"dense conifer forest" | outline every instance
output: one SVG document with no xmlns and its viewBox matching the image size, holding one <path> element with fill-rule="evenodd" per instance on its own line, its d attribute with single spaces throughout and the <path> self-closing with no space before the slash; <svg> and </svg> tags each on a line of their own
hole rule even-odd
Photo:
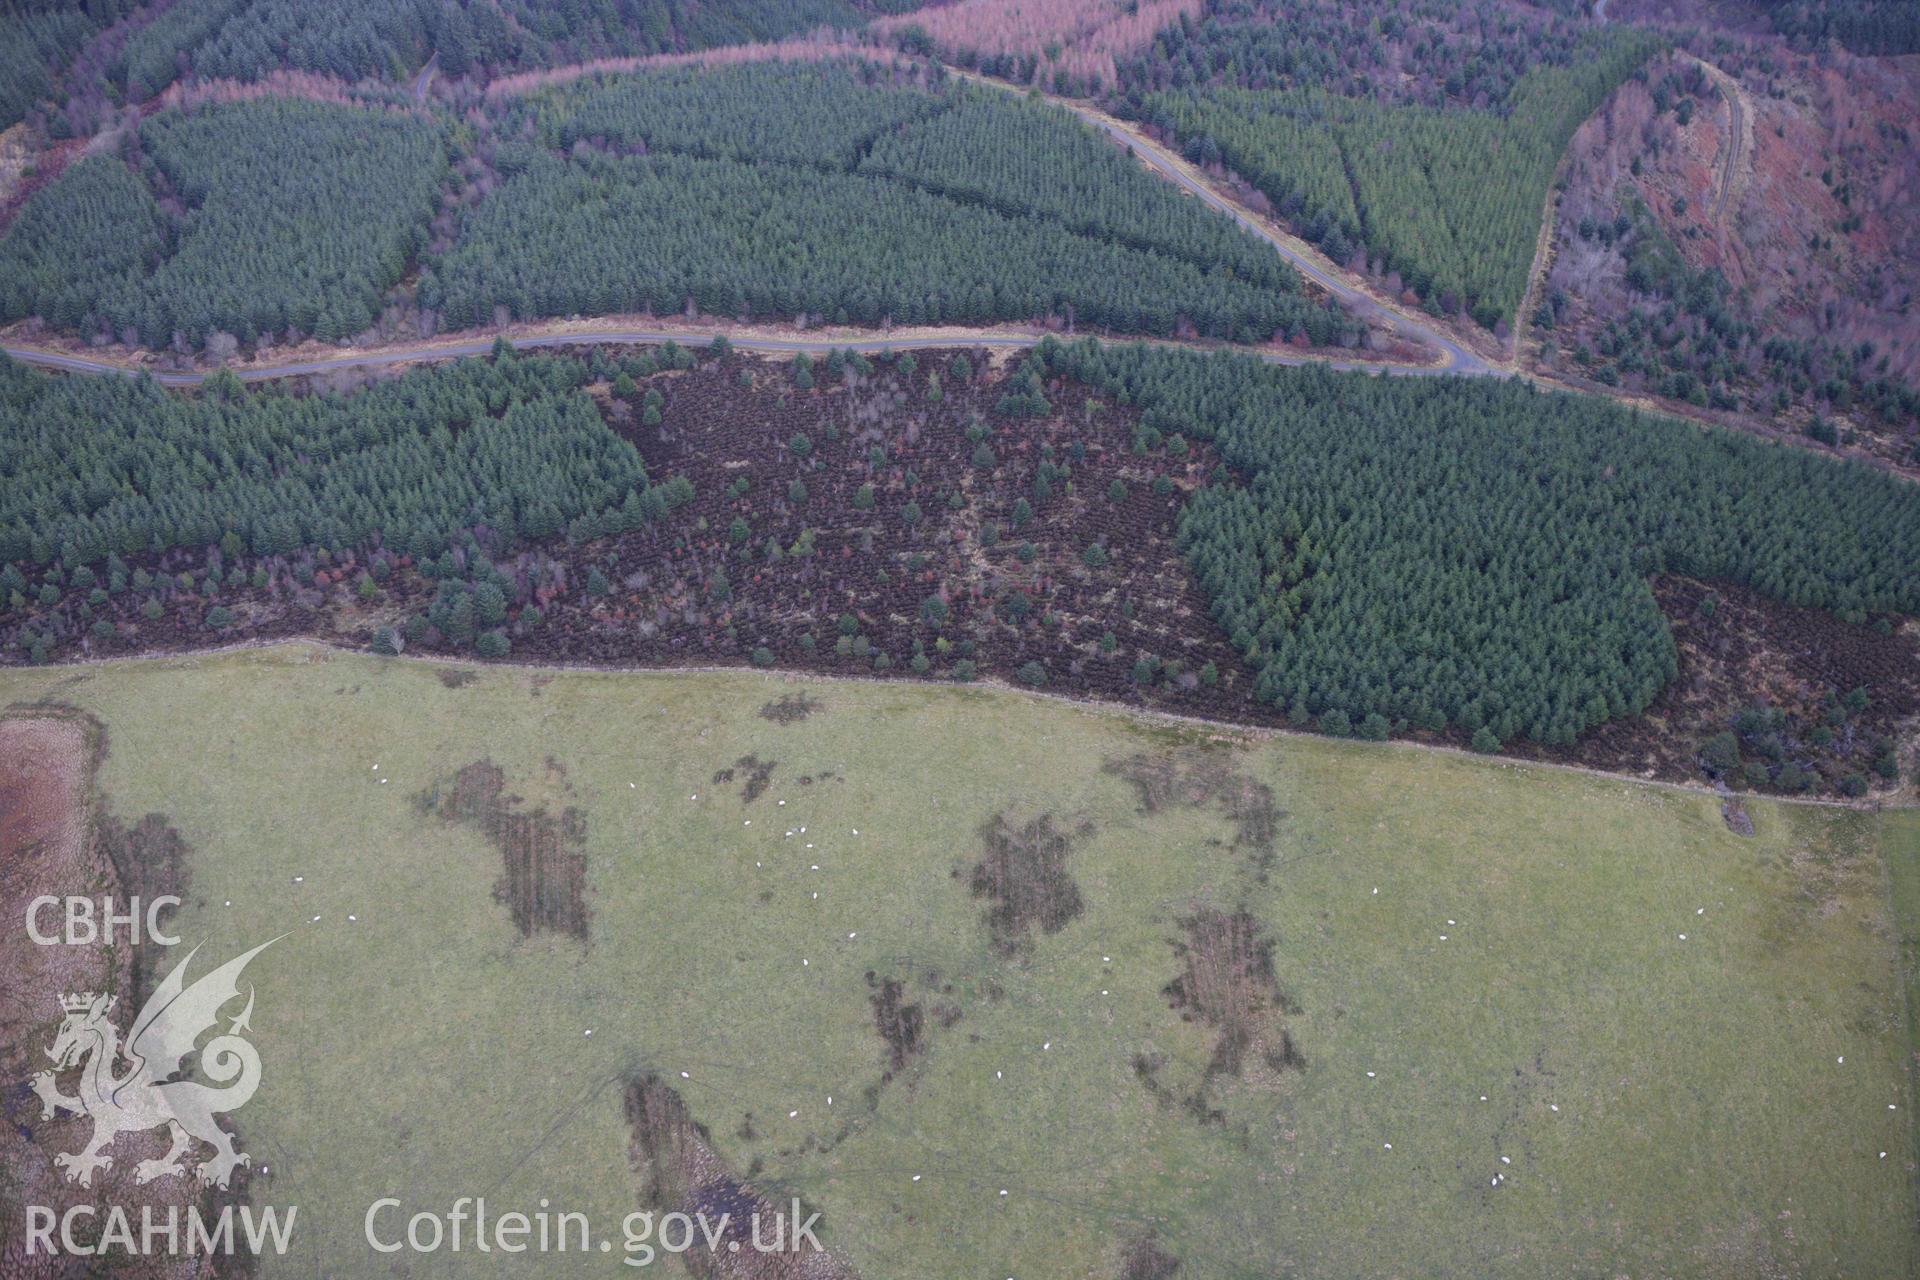
<svg viewBox="0 0 1920 1280">
<path fill-rule="evenodd" d="M 1136 102 L 1147 93 L 1176 88 L 1316 88 L 1348 98 L 1505 112 L 1522 77 L 1535 68 L 1569 68 L 1593 55 L 1591 34 L 1582 23 L 1589 5 L 1569 4 L 1564 12 L 1495 0 L 1405 0 L 1357 12 L 1340 0 L 1211 0 L 1199 18 L 1175 22 L 1157 34 L 1152 44 L 1119 65 L 1118 97 Z"/>
<path fill-rule="evenodd" d="M 162 255 L 169 240 L 169 226 L 147 184 L 117 155 L 92 155 L 75 162 L 24 208 L 0 245 L 0 319 L 12 321 L 36 314 L 66 331 L 87 328 L 137 297 L 140 283 Z"/>
<path fill-rule="evenodd" d="M 861 163 L 861 171 L 905 181 L 948 197 L 981 204 L 1006 217 L 1036 215 L 1060 222 L 1073 232 L 1191 261 L 1203 269 L 1225 267 L 1238 279 L 1277 289 L 1297 288 L 1297 275 L 1272 249 L 1210 212 L 1166 182 L 1141 182 L 1134 163 L 1110 142 L 1072 124 L 1055 108 L 992 90 L 962 89 L 952 106 L 913 128 L 887 131 L 876 137 Z"/>
<path fill-rule="evenodd" d="M 1485 328 L 1511 323 L 1524 292 L 1541 213 L 1556 166 L 1574 130 L 1660 43 L 1642 30 L 1592 25 L 1584 4 L 1529 5 L 1493 0 L 1419 0 L 1359 10 L 1341 0 L 1209 0 L 1197 14 L 1180 13 L 1116 64 L 1113 80 L 1087 82 L 1072 60 L 1051 49 L 971 55 L 962 47 L 949 53 L 985 73 L 1106 101 L 1115 111 L 1157 127 L 1197 164 L 1230 168 L 1252 183 L 1287 220 L 1340 264 L 1369 265 L 1437 313 L 1469 315 Z M 902 47 L 919 48 L 911 25 L 899 28 Z"/>
<path fill-rule="evenodd" d="M 331 343 L 363 333 L 381 313 L 386 291 L 418 265 L 420 303 L 446 328 L 554 316 L 650 311 L 876 324 L 979 324 L 1052 318 L 1083 328 L 1262 342 L 1278 338 L 1325 346 L 1357 342 L 1361 326 L 1336 309 L 1303 296 L 1294 269 L 1231 222 L 1152 177 L 1066 112 L 940 76 L 865 64 L 804 62 L 589 77 L 508 103 L 495 132 L 442 126 L 426 113 L 271 97 L 164 110 L 150 117 L 116 155 L 89 156 L 36 195 L 0 242 L 0 317 L 38 316 L 65 330 L 183 352 L 310 335 Z M 429 246 L 429 223 L 457 199 L 439 244 Z M 96 253 L 73 253 L 74 230 L 98 240 Z"/>
<path fill-rule="evenodd" d="M 136 99 L 153 96 L 185 71 L 203 78 L 254 80 L 281 69 L 316 72 L 346 80 L 403 78 L 437 55 L 441 72 L 453 76 L 552 65 L 591 57 L 645 55 L 781 38 L 820 27 L 851 27 L 867 20 L 877 9 L 840 0 L 585 0 L 561 5 L 512 0 L 180 0 L 130 38 L 120 69 L 126 91 Z"/>
<path fill-rule="evenodd" d="M 1699 430 L 1588 398 L 1543 394 L 1516 382 L 1385 379 L 1266 367 L 1248 360 L 1078 344 L 1043 351 L 1035 365 L 1087 381 L 1140 407 L 1147 430 L 1212 440 L 1230 469 L 1187 505 L 1180 537 L 1219 623 L 1259 675 L 1261 697 L 1300 715 L 1356 724 L 1369 717 L 1565 744 L 1599 722 L 1642 710 L 1675 671 L 1673 643 L 1647 581 L 1665 570 L 1745 584 L 1788 604 L 1819 607 L 1849 618 L 1920 611 L 1920 491 L 1896 476 L 1727 432 Z"/>
<path fill-rule="evenodd" d="M 573 519 L 606 511 L 648 519 L 671 501 L 669 491 L 650 489 L 638 452 L 608 428 L 580 387 L 584 371 L 578 361 L 508 356 L 429 367 L 349 396 L 249 391 L 230 379 L 193 398 L 170 393 L 149 382 L 115 378 L 51 378 L 7 360 L 0 364 L 0 473 L 9 478 L 0 497 L 0 559 L 40 571 L 56 560 L 70 570 L 86 564 L 110 577 L 111 558 L 223 546 L 229 555 L 279 556 L 303 550 L 386 547 L 422 558 L 434 557 L 471 532 L 483 531 L 498 550 L 562 532 Z"/>
<path fill-rule="evenodd" d="M 140 143 L 158 184 L 188 205 L 174 252 L 145 285 L 138 322 L 144 343 L 155 345 L 176 330 L 195 348 L 214 330 L 226 330 L 243 340 L 290 327 L 329 341 L 357 332 L 371 322 L 382 289 L 396 280 L 423 239 L 447 160 L 440 127 L 417 117 L 290 100 L 261 99 L 157 116 L 141 129 Z M 121 319 L 132 320 L 131 300 Z"/>
<path fill-rule="evenodd" d="M 1902 0 L 1762 0 L 1774 29 L 1799 45 L 1816 46 L 1827 40 L 1837 40 L 1855 53 L 1873 56 L 1892 56 L 1920 52 L 1920 7 Z"/>
<path fill-rule="evenodd" d="M 247 342 L 291 329 L 332 342 L 371 324 L 385 290 L 422 245 L 448 161 L 442 128 L 423 117 L 294 99 L 264 98 L 158 113 L 141 126 L 122 155 L 92 155 L 74 165 L 30 202 L 0 245 L 6 283 L 0 285 L 0 314 L 9 320 L 35 313 L 64 328 L 109 335 L 153 348 L 199 349 L 216 335 Z"/>
<path fill-rule="evenodd" d="M 689 68 L 588 77 L 524 96 L 507 109 L 500 132 L 509 139 L 527 138 L 560 151 L 581 145 L 635 153 L 662 151 L 738 161 L 810 165 L 833 170 L 853 169 L 866 149 L 890 133 L 940 112 L 948 100 L 919 90 L 925 79 L 915 70 L 849 62 L 749 64 L 719 69 Z"/>
<path fill-rule="evenodd" d="M 761 64 L 720 70 L 606 77 L 539 94 L 514 108 L 495 159 L 507 181 L 469 213 L 453 248 L 423 282 L 423 298 L 453 326 L 486 322 L 499 306 L 515 317 L 622 311 L 677 312 L 688 298 L 702 311 L 725 316 L 813 316 L 842 323 L 974 324 L 1057 315 L 1083 325 L 1170 336 L 1184 324 L 1202 334 L 1250 342 L 1299 334 L 1317 345 L 1348 339 L 1354 326 L 1299 296 L 1297 276 L 1270 251 L 1217 215 L 1175 194 L 1063 112 L 948 81 L 928 91 L 871 66 Z"/>
<path fill-rule="evenodd" d="M 1201 270 L 1186 261 L 1075 234 L 1042 218 L 1010 218 L 877 178 L 680 156 L 608 157 L 588 153 L 571 160 L 540 154 L 468 218 L 459 243 L 422 283 L 422 298 L 453 327 L 489 323 L 499 306 L 514 318 L 645 311 L 672 314 L 688 300 L 703 313 L 728 317 L 817 317 L 839 324 L 980 324 L 1058 315 L 1084 326 L 1171 336 L 1183 319 L 1201 334 L 1252 342 L 1297 332 L 1322 345 L 1345 332 L 1324 310 L 1298 297 Z"/>
<path fill-rule="evenodd" d="M 52 91 L 56 69 L 64 65 L 97 29 L 82 10 L 60 6 L 31 6 L 12 4 L 0 8 L 0 128 L 7 128 L 22 119 L 34 105 Z"/>
<path fill-rule="evenodd" d="M 1340 263 L 1362 254 L 1393 274 L 1436 311 L 1465 311 L 1487 328 L 1511 318 L 1524 293 L 1544 200 L 1572 131 L 1655 47 L 1648 36 L 1604 33 L 1580 41 L 1569 67 L 1531 67 L 1500 92 L 1498 112 L 1384 103 L 1370 97 L 1344 97 L 1313 85 L 1311 73 L 1294 77 L 1303 87 L 1265 89 L 1203 88 L 1147 93 L 1133 102 L 1139 116 L 1174 137 L 1190 159 L 1202 164 L 1223 163 L 1253 183 L 1280 212 Z"/>
</svg>

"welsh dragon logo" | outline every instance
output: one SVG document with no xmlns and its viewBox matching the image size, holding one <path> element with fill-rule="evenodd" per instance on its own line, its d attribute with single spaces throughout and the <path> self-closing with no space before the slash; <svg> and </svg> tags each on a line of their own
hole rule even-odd
<svg viewBox="0 0 1920 1280">
<path fill-rule="evenodd" d="M 54 1156 L 69 1181 L 90 1187 L 95 1169 L 111 1168 L 112 1158 L 103 1153 L 121 1132 L 167 1127 L 172 1147 L 162 1158 L 141 1161 L 134 1170 L 138 1184 L 186 1172 L 184 1161 L 198 1140 L 215 1150 L 193 1170 L 200 1183 L 227 1187 L 235 1167 L 252 1163 L 215 1121 L 215 1114 L 234 1111 L 253 1097 L 262 1076 L 258 1051 L 241 1034 L 249 1029 L 255 996 L 249 986 L 245 1006 L 223 1032 L 198 1049 L 199 1070 L 215 1084 L 177 1077 L 202 1034 L 218 1025 L 221 1009 L 240 995 L 238 980 L 246 965 L 276 939 L 243 954 L 186 986 L 185 972 L 198 946 L 165 976 L 134 1020 L 122 1050 L 119 1031 L 109 1018 L 118 997 L 88 992 L 61 996 L 64 1020 L 48 1053 L 56 1068 L 35 1074 L 30 1084 L 43 1103 L 42 1119 L 50 1119 L 61 1109 L 92 1118 L 95 1130 L 83 1151 Z M 78 1096 L 62 1094 L 55 1077 L 79 1066 Z M 123 1074 L 114 1073 L 122 1055 L 127 1063 Z"/>
</svg>

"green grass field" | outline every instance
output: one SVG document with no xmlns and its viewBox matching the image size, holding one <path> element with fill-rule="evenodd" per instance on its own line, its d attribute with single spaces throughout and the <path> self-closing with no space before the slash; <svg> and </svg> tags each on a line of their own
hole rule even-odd
<svg viewBox="0 0 1920 1280">
<path fill-rule="evenodd" d="M 266 1274 L 618 1275 L 619 1256 L 376 1255 L 361 1240 L 365 1207 L 385 1194 L 440 1212 L 463 1194 L 530 1211 L 543 1196 L 610 1229 L 639 1205 L 618 1081 L 634 1069 L 667 1074 L 730 1163 L 774 1198 L 796 1193 L 825 1213 L 823 1239 L 867 1278 L 1112 1276 L 1126 1243 L 1150 1228 L 1187 1277 L 1901 1276 L 1915 1266 L 1908 964 L 1920 935 L 1920 820 L 1754 801 L 1755 838 L 1731 835 L 1711 797 L 1385 744 L 1211 735 L 995 690 L 792 681 L 749 674 L 625 675 L 486 669 L 456 689 L 431 665 L 289 647 L 200 658 L 0 673 L 0 706 L 49 699 L 91 711 L 108 729 L 99 793 L 119 817 L 165 812 L 195 850 L 182 933 L 219 959 L 291 930 L 251 968 L 264 1086 L 235 1120 L 258 1166 L 257 1201 L 299 1205 L 297 1251 Z M 1214 1122 L 1154 1095 L 1132 1064 L 1158 1054 L 1157 1085 L 1176 1096 L 1200 1087 L 1216 1034 L 1168 1005 L 1181 920 L 1202 905 L 1248 909 L 1266 926 L 1301 1070 L 1254 1066 L 1206 1085 Z M 421 811 L 418 795 L 485 757 L 525 801 L 586 814 L 591 942 L 519 934 L 492 892 L 502 858 L 478 831 Z M 1068 865 L 1085 911 L 1017 956 L 996 951 L 968 880 L 990 818 L 1045 815 L 1075 836 Z M 1270 789 L 1282 814 L 1265 876 L 1219 806 L 1146 811 L 1108 760 L 1201 751 Z M 962 1012 L 868 1105 L 886 1062 L 869 1003 L 869 969 Z M 712 775 L 747 754 L 779 764 L 754 802 Z M 757 712 L 787 692 L 819 700 L 811 717 L 783 726 Z"/>
</svg>

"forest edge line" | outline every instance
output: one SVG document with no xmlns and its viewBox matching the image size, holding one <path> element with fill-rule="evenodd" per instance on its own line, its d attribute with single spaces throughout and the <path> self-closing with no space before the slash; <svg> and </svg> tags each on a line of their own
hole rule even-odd
<svg viewBox="0 0 1920 1280">
<path fill-rule="evenodd" d="M 374 655 L 366 649 L 311 635 L 285 635 L 203 648 L 147 651 L 127 656 L 72 658 L 20 670 L 68 671 L 139 664 L 193 662 L 219 656 L 304 648 L 355 658 L 379 657 L 381 661 L 466 670 L 666 677 L 730 674 L 781 683 L 857 684 L 897 688 L 903 683 L 929 688 L 1008 694 L 1134 721 L 1204 729 L 1258 743 L 1274 739 L 1297 739 L 1360 745 L 1358 740 L 1332 738 L 1318 731 L 1222 720 L 1031 688 L 985 674 L 965 684 L 929 679 L 907 680 L 813 672 L 802 668 L 763 668 L 720 664 L 628 666 L 510 660 L 476 661 L 470 658 L 435 654 Z M 1405 738 L 1394 738 L 1363 745 L 1426 752 L 1522 769 L 1542 768 L 1706 798 L 1755 799 L 1790 805 L 1872 813 L 1920 810 L 1920 801 L 1825 797 L 1730 789 L 1724 792 L 1705 784 L 1648 777 L 1576 764 L 1475 751 L 1469 748 Z M 55 709 L 61 704 L 18 701 L 0 707 L 0 718 Z"/>
<path fill-rule="evenodd" d="M 0 352 L 24 364 L 56 372 L 87 375 L 149 376 L 160 386 L 178 389 L 198 387 L 221 372 L 230 373 L 246 384 L 372 368 L 407 366 L 488 356 L 501 341 L 518 351 L 585 346 L 654 346 L 674 343 L 697 349 L 722 338 L 735 349 L 769 355 L 827 354 L 837 350 L 876 354 L 968 346 L 1002 352 L 1028 351 L 1051 339 L 1057 342 L 1094 341 L 1107 345 L 1161 347 L 1202 355 L 1223 354 L 1241 356 L 1284 367 L 1325 367 L 1335 372 L 1394 377 L 1481 377 L 1525 380 L 1544 391 L 1603 399 L 1635 412 L 1701 428 L 1740 431 L 1804 449 L 1806 443 L 1798 434 L 1748 420 L 1736 425 L 1629 392 L 1603 393 L 1531 370 L 1484 365 L 1476 370 L 1455 369 L 1448 363 L 1421 364 L 1352 360 L 1335 356 L 1166 339 L 990 329 L 950 329 L 919 336 L 887 337 L 866 332 L 814 339 L 778 336 L 750 326 L 707 327 L 679 326 L 638 330 L 567 320 L 533 325 L 525 332 L 351 350 L 340 355 L 254 366 L 224 365 L 216 369 L 184 371 L 151 368 L 124 360 L 87 356 L 43 346 L 0 341 Z M 1880 459 L 1861 456 L 1859 462 L 1899 475 L 1906 473 Z"/>
</svg>

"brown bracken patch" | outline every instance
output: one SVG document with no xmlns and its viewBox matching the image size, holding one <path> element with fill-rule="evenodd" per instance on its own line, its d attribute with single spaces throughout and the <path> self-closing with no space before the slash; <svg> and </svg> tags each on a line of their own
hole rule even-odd
<svg viewBox="0 0 1920 1280">
<path fill-rule="evenodd" d="M 1723 794 L 1721 807 L 1723 819 L 1730 830 L 1739 836 L 1750 837 L 1755 834 L 1753 822 L 1742 798 L 1731 794 Z M 1721 789 L 1725 792 L 1724 783 Z"/>
<path fill-rule="evenodd" d="M 1143 810 L 1150 815 L 1172 806 L 1195 808 L 1216 805 L 1236 827 L 1235 846 L 1248 852 L 1261 882 L 1265 882 L 1272 865 L 1279 822 L 1287 815 L 1276 806 L 1272 788 L 1234 769 L 1231 759 L 1218 751 L 1197 750 L 1157 756 L 1144 754 L 1106 762 L 1105 770 L 1134 784 Z"/>
<path fill-rule="evenodd" d="M 714 1150 L 707 1128 L 695 1121 L 677 1092 L 655 1074 L 627 1081 L 623 1106 L 630 1133 L 630 1159 L 641 1177 L 640 1198 L 642 1206 L 656 1213 L 702 1214 L 715 1229 L 726 1214 L 726 1230 L 717 1233 L 711 1251 L 704 1237 L 696 1234 L 694 1247 L 679 1255 L 689 1273 L 704 1280 L 854 1280 L 854 1271 L 833 1254 L 792 1238 L 792 1203 L 774 1204 L 734 1173 Z M 762 1242 L 774 1242 L 776 1213 L 785 1217 L 785 1248 L 761 1252 L 753 1243 L 753 1223 L 758 1218 Z M 812 1211 L 801 1204 L 802 1221 Z"/>
<path fill-rule="evenodd" d="M 871 992 L 870 999 L 877 1031 L 888 1047 L 888 1078 L 902 1069 L 925 1048 L 924 1032 L 925 1014 L 920 1004 L 903 1000 L 905 984 L 897 978 L 880 978 L 870 970 L 866 976 Z"/>
<path fill-rule="evenodd" d="M 504 772 L 488 760 L 465 765 L 448 786 L 437 785 L 421 797 L 422 807 L 449 822 L 462 822 L 479 828 L 502 854 L 503 874 L 495 889 L 495 898 L 507 905 L 522 937 L 538 931 L 561 932 L 586 943 L 589 935 L 589 914 L 586 905 L 585 814 L 571 805 L 556 816 L 542 806 L 523 812 L 521 797 L 506 793 Z"/>
<path fill-rule="evenodd" d="M 1055 828 L 1051 814 L 1044 814 L 1016 828 L 1003 814 L 986 823 L 980 834 L 986 850 L 972 872 L 971 889 L 974 896 L 988 899 L 987 923 L 997 949 L 1005 953 L 1025 947 L 1034 928 L 1054 934 L 1083 912 L 1083 900 L 1066 867 L 1072 838 Z"/>
<path fill-rule="evenodd" d="M 766 791 L 772 774 L 778 766 L 778 761 L 761 761 L 756 755 L 750 754 L 738 759 L 733 766 L 716 771 L 711 780 L 716 784 L 731 783 L 737 779 L 742 782 L 742 803 L 751 803 Z"/>
<path fill-rule="evenodd" d="M 1171 1280 L 1180 1270 L 1180 1260 L 1166 1251 L 1151 1232 L 1136 1239 L 1125 1252 L 1117 1280 Z"/>
<path fill-rule="evenodd" d="M 130 828 L 109 814 L 102 816 L 96 833 L 102 849 L 113 867 L 127 895 L 139 897 L 144 904 L 166 894 L 184 899 L 188 880 L 187 860 L 191 848 L 163 813 L 148 813 Z M 142 1002 L 151 993 L 155 979 L 153 948 L 136 947 L 132 949 L 131 981 L 136 1000 Z"/>
<path fill-rule="evenodd" d="M 1186 939 L 1172 943 L 1175 954 L 1183 963 L 1183 971 L 1163 990 L 1170 1003 L 1186 1020 L 1198 1020 L 1219 1030 L 1207 1076 L 1240 1076 L 1248 1052 L 1261 1047 L 1266 1065 L 1276 1071 L 1306 1065 L 1278 1016 L 1284 1012 L 1284 1000 L 1276 980 L 1272 956 L 1274 941 L 1265 937 L 1258 921 L 1243 908 L 1230 914 L 1204 906 L 1179 922 Z"/>
<path fill-rule="evenodd" d="M 784 695 L 778 700 L 769 702 L 760 708 L 759 715 L 763 718 L 778 724 L 786 725 L 804 720 L 822 706 L 820 702 L 805 695 Z"/>
</svg>

